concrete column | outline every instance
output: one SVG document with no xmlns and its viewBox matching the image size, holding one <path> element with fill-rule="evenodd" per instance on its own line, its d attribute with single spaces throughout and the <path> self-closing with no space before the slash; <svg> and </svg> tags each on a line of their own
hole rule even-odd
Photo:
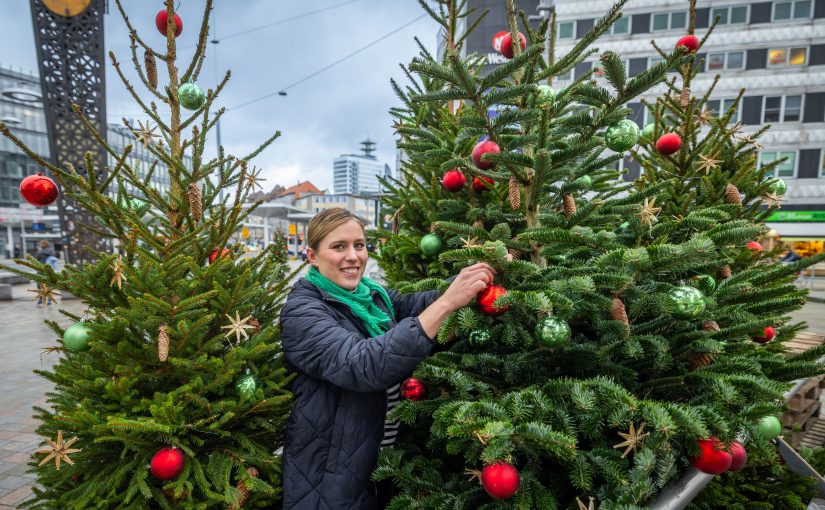
<svg viewBox="0 0 825 510">
<path fill-rule="evenodd" d="M 14 239 L 12 227 L 11 223 L 6 223 L 7 237 L 7 250 L 9 254 L 7 258 L 12 259 L 14 256 Z"/>
</svg>

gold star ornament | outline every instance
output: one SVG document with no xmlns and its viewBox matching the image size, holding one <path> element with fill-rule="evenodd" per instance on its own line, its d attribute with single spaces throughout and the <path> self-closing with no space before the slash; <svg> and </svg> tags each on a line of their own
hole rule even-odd
<svg viewBox="0 0 825 510">
<path fill-rule="evenodd" d="M 770 208 L 774 207 L 781 208 L 781 203 L 784 199 L 783 197 L 775 193 L 770 193 L 761 197 L 762 203 L 766 205 Z"/>
<path fill-rule="evenodd" d="M 642 224 L 644 225 L 651 226 L 653 222 L 657 221 L 657 214 L 661 211 L 661 207 L 655 207 L 655 197 L 651 199 L 645 198 L 644 203 L 639 214 L 638 215 Z"/>
<path fill-rule="evenodd" d="M 252 172 L 247 176 L 247 185 L 249 189 L 254 191 L 256 187 L 262 190 L 263 186 L 260 183 L 266 180 L 266 179 L 259 178 L 261 172 L 262 172 L 261 168 L 256 170 L 253 166 Z"/>
<path fill-rule="evenodd" d="M 709 123 L 709 122 L 714 116 L 715 111 L 711 109 L 709 110 L 705 104 L 702 109 L 697 116 L 697 120 L 700 125 L 705 125 Z"/>
<path fill-rule="evenodd" d="M 589 497 L 589 503 L 586 507 L 585 505 L 577 496 L 576 500 L 579 508 L 579 510 L 595 510 L 595 508 L 594 497 L 590 496 Z"/>
<path fill-rule="evenodd" d="M 35 293 L 35 296 L 31 299 L 36 300 L 41 300 L 40 304 L 44 306 L 51 301 L 57 302 L 56 296 L 60 296 L 60 293 L 52 288 L 47 286 L 44 284 L 40 284 L 40 288 L 35 290 L 36 289 L 29 289 L 29 292 Z"/>
<path fill-rule="evenodd" d="M 139 130 L 133 131 L 138 141 L 147 147 L 154 144 L 160 145 L 161 143 L 159 135 L 155 134 L 156 126 L 151 126 L 150 122 L 147 121 L 145 127 L 139 119 L 138 121 Z"/>
<path fill-rule="evenodd" d="M 245 329 L 255 329 L 255 326 L 248 322 L 253 319 L 251 315 L 241 319 L 237 310 L 234 318 L 227 314 L 225 316 L 229 319 L 230 323 L 228 326 L 222 326 L 221 329 L 226 329 L 229 331 L 224 336 L 229 337 L 234 333 L 236 337 L 236 343 L 240 343 L 242 335 L 247 340 L 249 337 Z"/>
<path fill-rule="evenodd" d="M 700 164 L 700 169 L 704 170 L 706 175 L 708 175 L 710 171 L 718 167 L 718 165 L 720 162 L 719 160 L 715 159 L 716 153 L 709 156 L 699 155 L 699 157 L 702 161 L 701 166 Z"/>
<path fill-rule="evenodd" d="M 76 437 L 63 444 L 63 438 L 62 431 L 58 430 L 56 442 L 47 438 L 46 441 L 50 447 L 35 451 L 38 454 L 49 454 L 38 464 L 40 467 L 54 458 L 56 470 L 61 470 L 61 460 L 73 466 L 74 462 L 69 458 L 69 454 L 80 452 L 82 450 L 70 447 L 79 439 Z"/>
<path fill-rule="evenodd" d="M 635 454 L 637 449 L 641 447 L 645 438 L 650 434 L 644 432 L 646 424 L 643 422 L 637 431 L 635 427 L 635 423 L 631 422 L 629 432 L 627 433 L 620 432 L 618 433 L 625 441 L 614 446 L 614 448 L 626 448 L 622 455 L 624 459 L 631 451 Z"/>
</svg>

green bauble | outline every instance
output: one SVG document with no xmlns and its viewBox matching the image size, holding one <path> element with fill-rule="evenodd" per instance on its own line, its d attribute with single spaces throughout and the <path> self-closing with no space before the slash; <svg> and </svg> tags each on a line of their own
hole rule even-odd
<svg viewBox="0 0 825 510">
<path fill-rule="evenodd" d="M 592 186 L 592 179 L 589 175 L 584 175 L 574 180 L 574 184 L 576 184 L 588 188 Z"/>
<path fill-rule="evenodd" d="M 779 196 L 785 195 L 787 191 L 787 186 L 784 180 L 780 178 L 772 178 L 767 181 L 769 188 L 769 192 L 775 194 Z"/>
<path fill-rule="evenodd" d="M 567 322 L 556 317 L 545 317 L 538 322 L 535 332 L 536 336 L 545 346 L 553 348 L 561 346 L 569 341 L 571 334 L 571 330 Z"/>
<path fill-rule="evenodd" d="M 238 378 L 235 385 L 236 391 L 238 395 L 241 399 L 250 400 L 255 397 L 255 393 L 258 387 L 258 380 L 252 373 L 246 373 Z"/>
<path fill-rule="evenodd" d="M 489 330 L 485 329 L 476 329 L 471 332 L 469 336 L 469 344 L 477 346 L 483 345 L 489 342 L 491 338 L 491 334 Z"/>
<path fill-rule="evenodd" d="M 716 281 L 712 276 L 705 274 L 695 276 L 691 277 L 693 284 L 706 295 L 714 292 L 716 288 Z"/>
<path fill-rule="evenodd" d="M 181 85 L 178 89 L 178 98 L 181 106 L 189 110 L 198 110 L 205 104 L 206 98 L 205 94 L 198 86 L 190 82 L 188 82 Z"/>
<path fill-rule="evenodd" d="M 63 344 L 69 349 L 76 352 L 81 352 L 89 349 L 88 340 L 91 329 L 82 322 L 77 322 L 66 329 L 63 335 Z"/>
<path fill-rule="evenodd" d="M 693 287 L 685 286 L 679 286 L 670 291 L 670 296 L 676 308 L 673 311 L 673 315 L 679 318 L 686 319 L 694 318 L 701 314 L 705 308 L 704 296 L 701 291 Z"/>
<path fill-rule="evenodd" d="M 443 243 L 441 239 L 438 235 L 431 233 L 423 236 L 419 244 L 419 247 L 422 253 L 428 256 L 434 256 L 440 253 Z"/>
<path fill-rule="evenodd" d="M 545 84 L 541 84 L 536 87 L 537 94 L 537 98 L 539 103 L 551 103 L 554 99 L 556 94 L 553 88 L 549 85 Z"/>
<path fill-rule="evenodd" d="M 639 129 L 635 122 L 629 119 L 625 119 L 608 128 L 605 135 L 606 146 L 615 152 L 623 152 L 629 149 L 635 145 L 639 138 Z"/>
<path fill-rule="evenodd" d="M 774 439 L 780 435 L 782 431 L 782 426 L 779 420 L 776 416 L 766 416 L 761 418 L 757 426 L 757 431 L 760 436 L 765 439 L 768 440 Z"/>
<path fill-rule="evenodd" d="M 648 123 L 650 124 L 645 125 L 641 133 L 642 138 L 648 139 L 649 140 L 653 140 L 655 125 L 655 123 Z"/>
</svg>

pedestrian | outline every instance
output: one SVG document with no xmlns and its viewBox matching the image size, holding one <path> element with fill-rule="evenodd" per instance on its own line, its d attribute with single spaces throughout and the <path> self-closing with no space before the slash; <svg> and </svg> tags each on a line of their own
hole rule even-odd
<svg viewBox="0 0 825 510">
<path fill-rule="evenodd" d="M 447 315 L 470 303 L 494 278 L 495 271 L 486 263 L 478 263 L 462 270 L 442 295 L 432 291 L 402 295 L 385 289 L 363 275 L 368 259 L 363 223 L 353 214 L 343 208 L 330 208 L 316 215 L 309 223 L 307 256 L 311 266 L 306 276 L 295 284 L 281 312 L 282 345 L 288 369 L 296 375 L 291 384 L 294 400 L 286 428 L 283 456 L 283 510 L 377 510 L 390 499 L 388 483 L 379 488 L 370 479 L 381 447 L 391 446 L 399 425 L 387 420 L 387 408 L 397 403 L 398 386 L 431 351 L 436 334 Z"/>
<path fill-rule="evenodd" d="M 55 270 L 57 261 L 54 250 L 51 247 L 50 243 L 46 239 L 39 241 L 39 248 L 35 255 L 35 259 L 39 262 L 44 263 L 49 263 Z M 38 297 L 37 304 L 42 305 L 42 296 Z M 49 305 L 53 302 L 50 297 L 45 304 Z M 36 283 L 37 289 L 41 288 L 39 283 Z M 50 262 L 53 258 L 53 263 Z"/>
<path fill-rule="evenodd" d="M 20 245 L 14 245 L 13 256 L 15 258 L 19 258 L 21 255 L 21 250 Z"/>
</svg>

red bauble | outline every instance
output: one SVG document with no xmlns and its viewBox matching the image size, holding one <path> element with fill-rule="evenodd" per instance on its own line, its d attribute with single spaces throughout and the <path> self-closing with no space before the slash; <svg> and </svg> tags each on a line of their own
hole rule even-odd
<svg viewBox="0 0 825 510">
<path fill-rule="evenodd" d="M 466 178 L 462 172 L 458 169 L 453 169 L 444 173 L 441 181 L 444 189 L 450 192 L 457 192 L 462 190 L 466 183 Z"/>
<path fill-rule="evenodd" d="M 403 399 L 417 401 L 425 398 L 427 389 L 425 384 L 421 380 L 414 378 L 407 378 L 401 385 L 400 392 Z"/>
<path fill-rule="evenodd" d="M 514 55 L 512 40 L 512 34 L 508 31 L 500 40 L 500 52 L 505 58 L 512 59 Z M 520 31 L 518 35 L 519 37 L 520 45 L 522 50 L 526 49 L 526 37 Z"/>
<path fill-rule="evenodd" d="M 727 471 L 731 466 L 733 458 L 731 454 L 724 450 L 724 445 L 715 437 L 712 436 L 707 439 L 700 440 L 697 442 L 701 452 L 698 456 L 690 459 L 691 464 L 697 469 L 703 473 L 717 475 Z"/>
<path fill-rule="evenodd" d="M 511 464 L 504 462 L 499 462 L 486 465 L 482 470 L 481 479 L 482 485 L 487 493 L 493 498 L 498 499 L 506 499 L 512 497 L 518 489 L 520 484 L 520 477 L 516 468 Z"/>
<path fill-rule="evenodd" d="M 691 34 L 683 37 L 678 40 L 675 46 L 677 48 L 683 46 L 691 53 L 698 51 L 700 41 L 697 36 Z"/>
<path fill-rule="evenodd" d="M 666 133 L 659 138 L 656 143 L 656 149 L 660 154 L 669 155 L 676 153 L 681 147 L 682 141 L 680 136 L 676 133 Z"/>
<path fill-rule="evenodd" d="M 180 474 L 184 467 L 185 458 L 181 450 L 173 447 L 164 447 L 154 454 L 150 463 L 150 470 L 153 476 L 161 480 L 169 480 L 174 478 Z"/>
<path fill-rule="evenodd" d="M 498 31 L 494 36 L 492 40 L 492 46 L 495 51 L 501 53 L 501 42 L 504 35 L 509 33 L 506 31 Z"/>
<path fill-rule="evenodd" d="M 165 8 L 157 13 L 156 18 L 156 26 L 160 33 L 165 36 L 167 35 L 167 31 L 168 13 Z M 175 37 L 178 37 L 182 32 L 183 24 L 182 26 L 182 21 L 178 14 L 174 14 L 175 33 Z"/>
<path fill-rule="evenodd" d="M 484 170 L 493 168 L 496 163 L 492 161 L 482 161 L 481 157 L 485 154 L 500 154 L 500 148 L 498 144 L 488 139 L 477 144 L 472 151 L 472 160 L 475 166 Z"/>
<path fill-rule="evenodd" d="M 212 264 L 218 256 L 220 252 L 220 257 L 228 257 L 230 253 L 228 249 L 224 248 L 222 249 L 217 249 L 213 250 L 209 256 L 209 263 Z"/>
<path fill-rule="evenodd" d="M 746 245 L 747 248 L 755 252 L 762 252 L 764 248 L 763 247 L 759 242 L 755 241 L 749 241 Z"/>
<path fill-rule="evenodd" d="M 738 471 L 742 469 L 747 463 L 748 457 L 746 450 L 742 444 L 737 441 L 733 441 L 730 446 L 732 457 L 732 462 L 729 471 Z"/>
<path fill-rule="evenodd" d="M 489 191 L 495 185 L 495 181 L 491 178 L 486 176 L 478 176 L 473 179 L 473 190 L 478 193 Z"/>
<path fill-rule="evenodd" d="M 768 343 L 775 339 L 775 330 L 772 326 L 768 326 L 764 328 L 764 335 L 762 336 L 754 337 L 753 340 L 759 343 Z"/>
<path fill-rule="evenodd" d="M 57 198 L 59 194 L 58 188 L 55 182 L 41 173 L 28 176 L 21 181 L 19 189 L 21 196 L 30 204 L 40 207 L 44 207 L 53 203 Z"/>
<path fill-rule="evenodd" d="M 505 312 L 509 306 L 497 307 L 494 306 L 494 302 L 500 297 L 506 295 L 507 291 L 503 286 L 491 284 L 477 294 L 477 301 L 483 313 L 489 316 L 496 316 Z"/>
</svg>

